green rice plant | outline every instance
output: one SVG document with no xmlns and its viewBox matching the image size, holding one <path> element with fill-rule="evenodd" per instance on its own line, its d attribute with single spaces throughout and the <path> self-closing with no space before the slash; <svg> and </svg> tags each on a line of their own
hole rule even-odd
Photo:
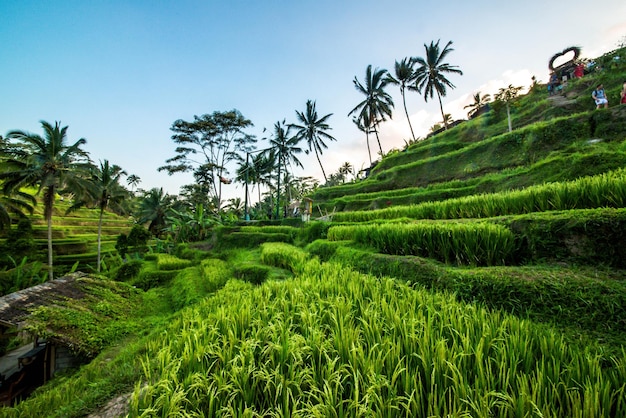
<svg viewBox="0 0 626 418">
<path fill-rule="evenodd" d="M 164 285 L 177 275 L 178 270 L 164 270 L 158 269 L 156 262 L 144 262 L 144 263 L 139 273 L 130 283 L 139 288 L 146 291 L 152 288 Z"/>
<path fill-rule="evenodd" d="M 515 238 L 513 233 L 504 226 L 485 223 L 445 223 L 419 222 L 411 224 L 391 224 L 369 225 L 340 226 L 332 227 L 328 233 L 328 240 L 352 240 L 359 243 L 375 247 L 379 252 L 398 255 L 414 255 L 431 258 L 450 264 L 467 265 L 495 265 L 502 264 L 511 259 L 515 246 Z"/>
<path fill-rule="evenodd" d="M 157 269 L 162 270 L 180 270 L 189 267 L 191 264 L 191 260 L 181 259 L 173 255 L 168 254 L 158 253 L 156 256 L 157 265 Z"/>
<path fill-rule="evenodd" d="M 287 269 L 295 273 L 301 270 L 309 255 L 303 250 L 288 244 L 282 243 L 265 243 L 261 245 L 261 262 L 271 266 Z"/>
<path fill-rule="evenodd" d="M 181 271 L 172 279 L 170 284 L 167 289 L 171 302 L 171 306 L 176 310 L 195 304 L 201 300 L 209 294 L 214 292 L 221 288 L 231 276 L 227 263 L 222 260 L 214 259 L 206 259 L 198 266 L 189 267 Z"/>
<path fill-rule="evenodd" d="M 252 264 L 241 264 L 233 267 L 233 273 L 234 277 L 251 283 L 257 285 L 263 283 L 269 276 L 270 271 L 270 267 L 264 265 Z"/>
<path fill-rule="evenodd" d="M 311 254 L 318 257 L 322 261 L 328 261 L 339 247 L 346 244 L 350 241 L 331 241 L 323 239 L 317 239 L 305 247 L 306 251 Z"/>
<path fill-rule="evenodd" d="M 230 270 L 227 263 L 225 261 L 217 259 L 204 259 L 200 265 L 200 274 L 203 280 L 203 285 L 207 293 L 211 293 L 214 292 L 223 287 L 231 276 Z"/>
<path fill-rule="evenodd" d="M 273 233 L 288 234 L 295 235 L 299 229 L 291 226 L 276 225 L 258 226 L 250 226 L 246 225 L 241 227 L 240 230 L 242 232 L 255 233 L 259 232 L 264 233 Z"/>
<path fill-rule="evenodd" d="M 335 264 L 310 261 L 304 265 L 298 277 L 289 281 L 270 281 L 254 288 L 239 281 L 229 281 L 223 289 L 175 318 L 166 331 L 148 341 L 142 358 L 143 380 L 135 386 L 130 405 L 129 416 L 342 416 L 346 417 L 371 416 L 621 416 L 626 413 L 625 391 L 626 367 L 623 357 L 606 357 L 599 347 L 570 344 L 558 332 L 497 312 L 490 312 L 475 305 L 459 303 L 450 295 L 412 289 L 394 280 L 361 275 Z"/>
<path fill-rule="evenodd" d="M 617 208 L 626 206 L 626 170 L 622 169 L 593 176 L 583 177 L 573 181 L 532 186 L 522 190 L 475 195 L 435 202 L 429 202 L 411 206 L 399 206 L 373 211 L 341 212 L 333 215 L 333 222 L 362 222 L 377 219 L 391 219 L 401 217 L 407 217 L 415 219 L 438 219 L 481 218 L 555 210 L 586 209 L 604 207 L 613 207 Z"/>
</svg>

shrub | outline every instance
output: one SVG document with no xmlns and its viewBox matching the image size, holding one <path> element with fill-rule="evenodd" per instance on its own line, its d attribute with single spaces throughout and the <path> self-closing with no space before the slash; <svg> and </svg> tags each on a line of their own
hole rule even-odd
<svg viewBox="0 0 626 418">
<path fill-rule="evenodd" d="M 278 233 L 252 232 L 231 232 L 230 234 L 224 235 L 218 244 L 220 248 L 249 248 L 256 247 L 265 242 L 282 242 L 289 243 L 293 242 L 292 234 Z"/>
<path fill-rule="evenodd" d="M 129 260 L 120 265 L 115 271 L 113 275 L 114 279 L 120 281 L 129 281 L 134 278 L 138 275 L 144 263 L 144 261 L 140 259 L 132 259 L 134 260 Z"/>
<path fill-rule="evenodd" d="M 203 279 L 203 284 L 206 288 L 206 292 L 214 292 L 223 287 L 229 279 L 231 274 L 227 263 L 223 260 L 211 258 L 203 260 L 200 265 L 201 275 Z"/>
<path fill-rule="evenodd" d="M 316 221 L 312 221 L 307 223 L 300 229 L 298 234 L 297 239 L 300 244 L 305 244 L 310 243 L 318 239 L 325 239 L 328 230 L 332 224 L 329 222 Z"/>
<path fill-rule="evenodd" d="M 188 267 L 192 264 L 190 260 L 185 260 L 169 254 L 157 254 L 157 268 L 160 270 L 180 270 Z"/>
<path fill-rule="evenodd" d="M 145 291 L 146 291 L 152 288 L 160 286 L 170 281 L 179 272 L 175 270 L 160 270 L 156 269 L 156 266 L 150 263 L 144 263 L 143 268 L 135 279 L 131 281 L 131 284 Z"/>
<path fill-rule="evenodd" d="M 314 241 L 305 247 L 305 250 L 311 254 L 319 257 L 320 261 L 329 261 L 339 247 L 343 246 L 352 241 L 330 241 L 323 239 L 319 239 Z"/>
<path fill-rule="evenodd" d="M 261 262 L 268 265 L 287 269 L 295 273 L 302 269 L 308 258 L 308 254 L 303 250 L 288 244 L 280 243 L 266 243 L 261 246 Z"/>
<path fill-rule="evenodd" d="M 243 264 L 245 265 L 234 266 L 233 273 L 236 278 L 249 282 L 256 285 L 259 285 L 266 281 L 269 275 L 271 269 L 267 266 L 254 264 Z"/>
</svg>

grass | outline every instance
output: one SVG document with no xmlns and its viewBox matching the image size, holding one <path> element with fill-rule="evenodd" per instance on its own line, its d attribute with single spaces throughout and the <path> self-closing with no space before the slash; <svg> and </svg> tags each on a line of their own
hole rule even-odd
<svg viewBox="0 0 626 418">
<path fill-rule="evenodd" d="M 623 400 L 625 369 L 622 359 L 606 357 L 599 347 L 581 347 L 567 343 L 559 333 L 533 323 L 457 302 L 451 296 L 413 290 L 390 279 L 378 279 L 354 273 L 338 265 L 310 263 L 293 267 L 303 272 L 296 279 L 286 282 L 271 281 L 256 289 L 239 282 L 231 282 L 221 291 L 175 321 L 167 334 L 175 337 L 154 339 L 147 344 L 147 352 L 143 359 L 144 382 L 137 384 L 131 403 L 131 416 L 184 414 L 268 416 L 359 416 L 367 412 L 378 416 L 445 416 L 469 414 L 473 416 L 525 416 L 533 411 L 548 416 L 605 416 L 613 411 L 620 415 L 626 407 Z"/>
<path fill-rule="evenodd" d="M 118 326 L 136 331 L 136 339 L 110 332 L 109 343 L 94 362 L 39 389 L 35 396 L 14 408 L 2 409 L 6 416 L 82 416 L 98 410 L 115 395 L 131 393 L 129 416 L 500 416 L 593 417 L 626 415 L 625 288 L 622 253 L 624 200 L 623 169 L 626 158 L 626 115 L 619 107 L 595 112 L 587 90 L 601 78 L 612 100 L 626 75 L 626 66 L 609 73 L 594 74 L 571 83 L 565 93 L 573 103 L 558 108 L 540 89 L 522 97 L 512 113 L 515 131 L 508 134 L 506 116 L 496 110 L 392 154 L 379 163 L 368 180 L 318 189 L 313 196 L 315 209 L 340 211 L 331 222 L 314 222 L 300 228 L 263 224 L 216 228 L 214 249 L 209 255 L 188 247 L 175 249 L 176 255 L 149 254 L 123 277 L 140 288 L 141 300 Z M 95 233 L 88 210 L 75 218 L 60 216 L 54 227 L 55 239 Z M 486 266 L 511 257 L 522 266 Z M 504 250 L 486 237 L 503 237 Z M 516 241 L 510 257 L 511 235 Z M 111 221 L 110 233 L 119 226 Z"/>
</svg>

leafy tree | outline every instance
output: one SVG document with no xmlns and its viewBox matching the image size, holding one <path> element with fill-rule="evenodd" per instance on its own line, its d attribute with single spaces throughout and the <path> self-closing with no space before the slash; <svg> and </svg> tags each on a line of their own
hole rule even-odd
<svg viewBox="0 0 626 418">
<path fill-rule="evenodd" d="M 365 95 L 365 99 L 349 112 L 348 116 L 356 114 L 358 122 L 367 129 L 372 128 L 376 136 L 378 143 L 381 156 L 384 156 L 378 133 L 377 125 L 388 117 L 392 116 L 393 101 L 391 97 L 384 89 L 390 81 L 386 75 L 388 70 L 376 68 L 373 72 L 371 64 L 367 66 L 364 85 L 355 77 L 353 81 L 355 87 L 361 94 Z"/>
<path fill-rule="evenodd" d="M 473 95 L 474 102 L 465 106 L 464 109 L 469 108 L 468 117 L 471 118 L 484 106 L 490 102 L 491 98 L 489 94 L 482 95 L 478 92 Z"/>
<path fill-rule="evenodd" d="M 415 81 L 414 62 L 413 60 L 405 57 L 400 62 L 396 61 L 394 69 L 395 76 L 388 75 L 389 82 L 396 85 L 399 85 L 402 97 L 405 113 L 411 132 L 412 140 L 415 141 L 415 136 L 409 116 L 406 104 L 405 92 L 409 85 Z"/>
<path fill-rule="evenodd" d="M 285 168 L 292 163 L 300 167 L 304 167 L 297 157 L 297 154 L 301 153 L 302 149 L 298 145 L 301 138 L 296 135 L 290 136 L 291 126 L 286 124 L 284 120 L 281 122 L 276 122 L 274 126 L 274 132 L 270 142 L 274 154 L 278 164 L 277 183 L 277 188 L 276 217 L 278 220 L 279 214 L 281 167 L 285 165 Z"/>
<path fill-rule="evenodd" d="M 48 254 L 48 279 L 53 280 L 52 220 L 53 209 L 56 194 L 66 189 L 79 194 L 87 185 L 88 171 L 91 166 L 87 153 L 80 147 L 87 142 L 83 137 L 71 145 L 67 145 L 67 126 L 61 127 L 60 122 L 56 122 L 54 126 L 47 122 L 41 121 L 44 132 L 44 137 L 23 131 L 13 131 L 8 133 L 7 138 L 18 142 L 8 147 L 6 151 L 7 158 L 3 164 L 6 168 L 0 175 L 0 179 L 4 180 L 4 193 L 8 194 L 30 186 L 38 187 L 38 194 L 43 192 L 44 216 L 47 222 Z"/>
<path fill-rule="evenodd" d="M 106 210 L 110 210 L 119 215 L 125 214 L 127 210 L 124 204 L 129 199 L 129 193 L 120 183 L 121 177 L 127 173 L 118 165 L 110 165 L 108 159 L 100 162 L 100 167 L 93 167 L 91 177 L 82 196 L 78 196 L 73 205 L 68 208 L 67 213 L 83 207 L 97 207 L 99 211 L 97 246 L 97 271 L 100 272 L 101 268 L 101 242 L 103 215 Z"/>
<path fill-rule="evenodd" d="M 238 198 L 233 198 L 229 199 L 226 208 L 227 211 L 233 213 L 236 217 L 241 218 L 243 215 L 245 209 L 244 208 L 244 203 L 241 198 L 236 197 Z"/>
<path fill-rule="evenodd" d="M 170 214 L 175 199 L 174 197 L 163 192 L 163 188 L 154 188 L 144 193 L 140 202 L 138 213 L 138 223 L 141 224 L 149 223 L 148 229 L 153 235 L 158 236 L 164 231 L 167 225 L 167 219 Z"/>
<path fill-rule="evenodd" d="M 508 123 L 508 128 L 509 132 L 512 132 L 512 124 L 510 112 L 510 107 L 518 97 L 519 93 L 523 88 L 522 86 L 513 86 L 511 83 L 508 87 L 504 88 L 500 88 L 498 93 L 496 94 L 495 99 L 496 100 L 504 103 L 506 107 Z"/>
<path fill-rule="evenodd" d="M 0 266 L 5 267 L 14 264 L 15 260 L 22 260 L 25 258 L 34 258 L 36 255 L 36 244 L 33 237 L 32 223 L 28 217 L 21 217 L 15 227 L 8 230 L 5 237 L 4 243 L 0 243 Z"/>
<path fill-rule="evenodd" d="M 441 97 L 446 97 L 446 87 L 454 88 L 455 86 L 446 78 L 445 74 L 449 73 L 463 75 L 462 71 L 455 66 L 443 62 L 449 53 L 453 51 L 451 47 L 452 41 L 448 42 L 441 52 L 439 45 L 440 39 L 437 43 L 431 42 L 430 46 L 424 44 L 426 54 L 426 58 L 418 57 L 413 59 L 418 66 L 415 71 L 415 89 L 419 92 L 423 92 L 425 101 L 433 97 L 436 91 L 439 102 L 442 118 L 445 120 Z M 449 126 L 445 124 L 446 130 Z"/>
<path fill-rule="evenodd" d="M 233 160 L 241 160 L 240 152 L 247 152 L 256 141 L 255 137 L 244 132 L 246 128 L 253 126 L 252 122 L 244 117 L 237 109 L 225 112 L 214 112 L 210 115 L 194 116 L 194 120 L 190 122 L 182 120 L 175 121 L 170 129 L 175 133 L 171 138 L 178 146 L 175 151 L 177 155 L 165 161 L 166 165 L 158 168 L 159 171 L 166 171 L 170 175 L 180 172 L 193 172 L 204 177 L 207 183 L 211 185 L 211 192 L 217 201 L 217 208 L 218 212 L 221 206 L 222 184 L 230 182 L 226 177 L 229 173 L 226 165 Z"/>
<path fill-rule="evenodd" d="M 172 235 L 174 242 L 188 242 L 201 241 L 205 239 L 211 227 L 218 223 L 218 217 L 205 210 L 202 204 L 199 204 L 192 210 L 185 208 L 181 210 L 170 209 L 168 217 L 168 225 L 166 229 Z"/>
<path fill-rule="evenodd" d="M 332 113 L 326 115 L 322 117 L 318 117 L 315 101 L 308 100 L 306 104 L 306 111 L 302 112 L 296 111 L 297 117 L 301 125 L 295 124 L 290 125 L 297 130 L 296 134 L 300 140 L 305 139 L 308 145 L 308 152 L 314 150 L 325 180 L 328 180 L 319 156 L 323 153 L 323 149 L 328 148 L 323 139 L 331 141 L 336 141 L 336 139 L 325 131 L 332 129 L 326 122 Z"/>
<path fill-rule="evenodd" d="M 153 235 L 145 228 L 141 225 L 135 224 L 128 235 L 123 233 L 118 236 L 115 247 L 121 257 L 124 258 L 131 247 L 138 253 L 144 253 L 147 249 L 147 242 Z"/>
</svg>

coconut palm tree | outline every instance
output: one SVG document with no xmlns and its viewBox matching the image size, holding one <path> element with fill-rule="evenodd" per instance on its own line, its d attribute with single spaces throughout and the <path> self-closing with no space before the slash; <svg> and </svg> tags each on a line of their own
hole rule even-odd
<svg viewBox="0 0 626 418">
<path fill-rule="evenodd" d="M 92 173 L 88 187 L 85 194 L 77 197 L 73 205 L 68 208 L 67 213 L 86 206 L 91 206 L 99 208 L 99 214 L 97 240 L 97 271 L 100 272 L 101 268 L 101 238 L 103 217 L 105 210 L 111 210 L 115 213 L 121 215 L 126 213 L 126 208 L 124 204 L 127 200 L 129 196 L 129 192 L 120 184 L 121 177 L 127 174 L 119 165 L 110 165 L 109 160 L 104 160 L 99 167 L 93 167 Z"/>
<path fill-rule="evenodd" d="M 318 117 L 315 101 L 308 100 L 306 104 L 306 111 L 302 112 L 296 111 L 297 117 L 301 125 L 295 124 L 289 125 L 297 130 L 296 136 L 301 140 L 305 139 L 308 145 L 309 151 L 314 150 L 319 164 L 322 170 L 323 175 L 326 182 L 327 178 L 319 156 L 323 153 L 323 149 L 328 148 L 323 139 L 331 141 L 336 141 L 336 139 L 325 131 L 332 129 L 326 122 L 332 113 L 326 115 L 322 117 Z"/>
<path fill-rule="evenodd" d="M 468 117 L 471 118 L 484 106 L 490 102 L 491 98 L 489 94 L 481 96 L 481 92 L 478 92 L 473 95 L 474 102 L 465 106 L 464 105 L 464 109 L 469 108 Z"/>
<path fill-rule="evenodd" d="M 352 164 L 349 162 L 344 162 L 344 163 L 339 169 L 339 174 L 341 174 L 343 183 L 345 183 L 346 178 L 351 174 L 354 175 L 353 170 L 354 170 Z"/>
<path fill-rule="evenodd" d="M 138 223 L 143 224 L 150 222 L 148 229 L 150 232 L 157 236 L 167 227 L 167 219 L 171 214 L 172 205 L 175 199 L 174 197 L 166 193 L 164 193 L 163 188 L 152 188 L 152 189 L 144 193 L 140 201 L 138 213 Z"/>
<path fill-rule="evenodd" d="M 304 167 L 296 155 L 302 152 L 302 150 L 298 145 L 300 138 L 297 136 L 290 136 L 291 126 L 286 124 L 284 120 L 281 122 L 276 122 L 274 126 L 274 133 L 270 141 L 272 149 L 278 164 L 277 187 L 276 220 L 279 216 L 281 167 L 289 165 L 293 163 L 300 167 Z"/>
<path fill-rule="evenodd" d="M 413 88 L 419 92 L 423 92 L 425 101 L 433 97 L 436 91 L 439 102 L 442 118 L 445 120 L 441 97 L 446 97 L 446 87 L 454 88 L 455 86 L 446 78 L 445 74 L 447 73 L 463 75 L 462 71 L 457 67 L 444 62 L 444 60 L 449 53 L 453 51 L 451 47 L 452 41 L 448 42 L 441 52 L 438 39 L 437 43 L 431 42 L 430 46 L 424 44 L 426 54 L 426 58 L 418 57 L 413 59 L 418 66 L 415 70 L 415 83 Z M 447 130 L 448 126 L 446 123 L 445 127 Z"/>
<path fill-rule="evenodd" d="M 415 141 L 415 136 L 409 116 L 406 104 L 405 92 L 409 85 L 413 83 L 415 79 L 414 64 L 413 60 L 405 57 L 400 62 L 396 61 L 394 68 L 395 77 L 388 73 L 388 78 L 390 83 L 401 86 L 400 87 L 405 113 L 410 129 L 413 141 Z"/>
<path fill-rule="evenodd" d="M 384 89 L 390 81 L 386 76 L 388 70 L 375 68 L 372 72 L 372 66 L 368 65 L 366 72 L 364 85 L 355 77 L 353 81 L 355 87 L 361 94 L 365 95 L 365 99 L 349 112 L 348 116 L 355 114 L 360 123 L 368 129 L 372 128 L 376 136 L 378 143 L 381 156 L 384 155 L 380 141 L 377 127 L 380 122 L 385 121 L 387 116 L 391 118 L 394 105 L 392 98 Z"/>
<path fill-rule="evenodd" d="M 67 126 L 61 127 L 59 122 L 55 122 L 54 126 L 47 122 L 41 121 L 44 132 L 44 137 L 23 131 L 10 131 L 6 137 L 17 142 L 5 151 L 7 157 L 4 163 L 5 169 L 0 175 L 0 179 L 4 180 L 4 188 L 5 194 L 17 191 L 24 187 L 33 186 L 38 187 L 38 194 L 43 192 L 44 217 L 47 223 L 48 253 L 48 279 L 53 280 L 52 217 L 56 193 L 65 189 L 79 194 L 87 187 L 88 173 L 91 166 L 88 153 L 80 148 L 87 142 L 83 137 L 71 145 L 67 145 Z"/>
<path fill-rule="evenodd" d="M 510 107 L 517 98 L 519 93 L 523 88 L 523 86 L 513 86 L 511 83 L 508 87 L 504 88 L 500 88 L 498 93 L 495 95 L 495 100 L 505 103 L 506 107 L 508 123 L 508 128 L 509 132 L 512 132 L 512 123 L 510 111 Z"/>
<path fill-rule="evenodd" d="M 135 187 L 137 187 L 141 182 L 141 178 L 138 176 L 134 174 L 132 174 L 127 177 L 127 184 L 131 187 L 131 191 L 135 192 L 134 191 Z"/>
</svg>

